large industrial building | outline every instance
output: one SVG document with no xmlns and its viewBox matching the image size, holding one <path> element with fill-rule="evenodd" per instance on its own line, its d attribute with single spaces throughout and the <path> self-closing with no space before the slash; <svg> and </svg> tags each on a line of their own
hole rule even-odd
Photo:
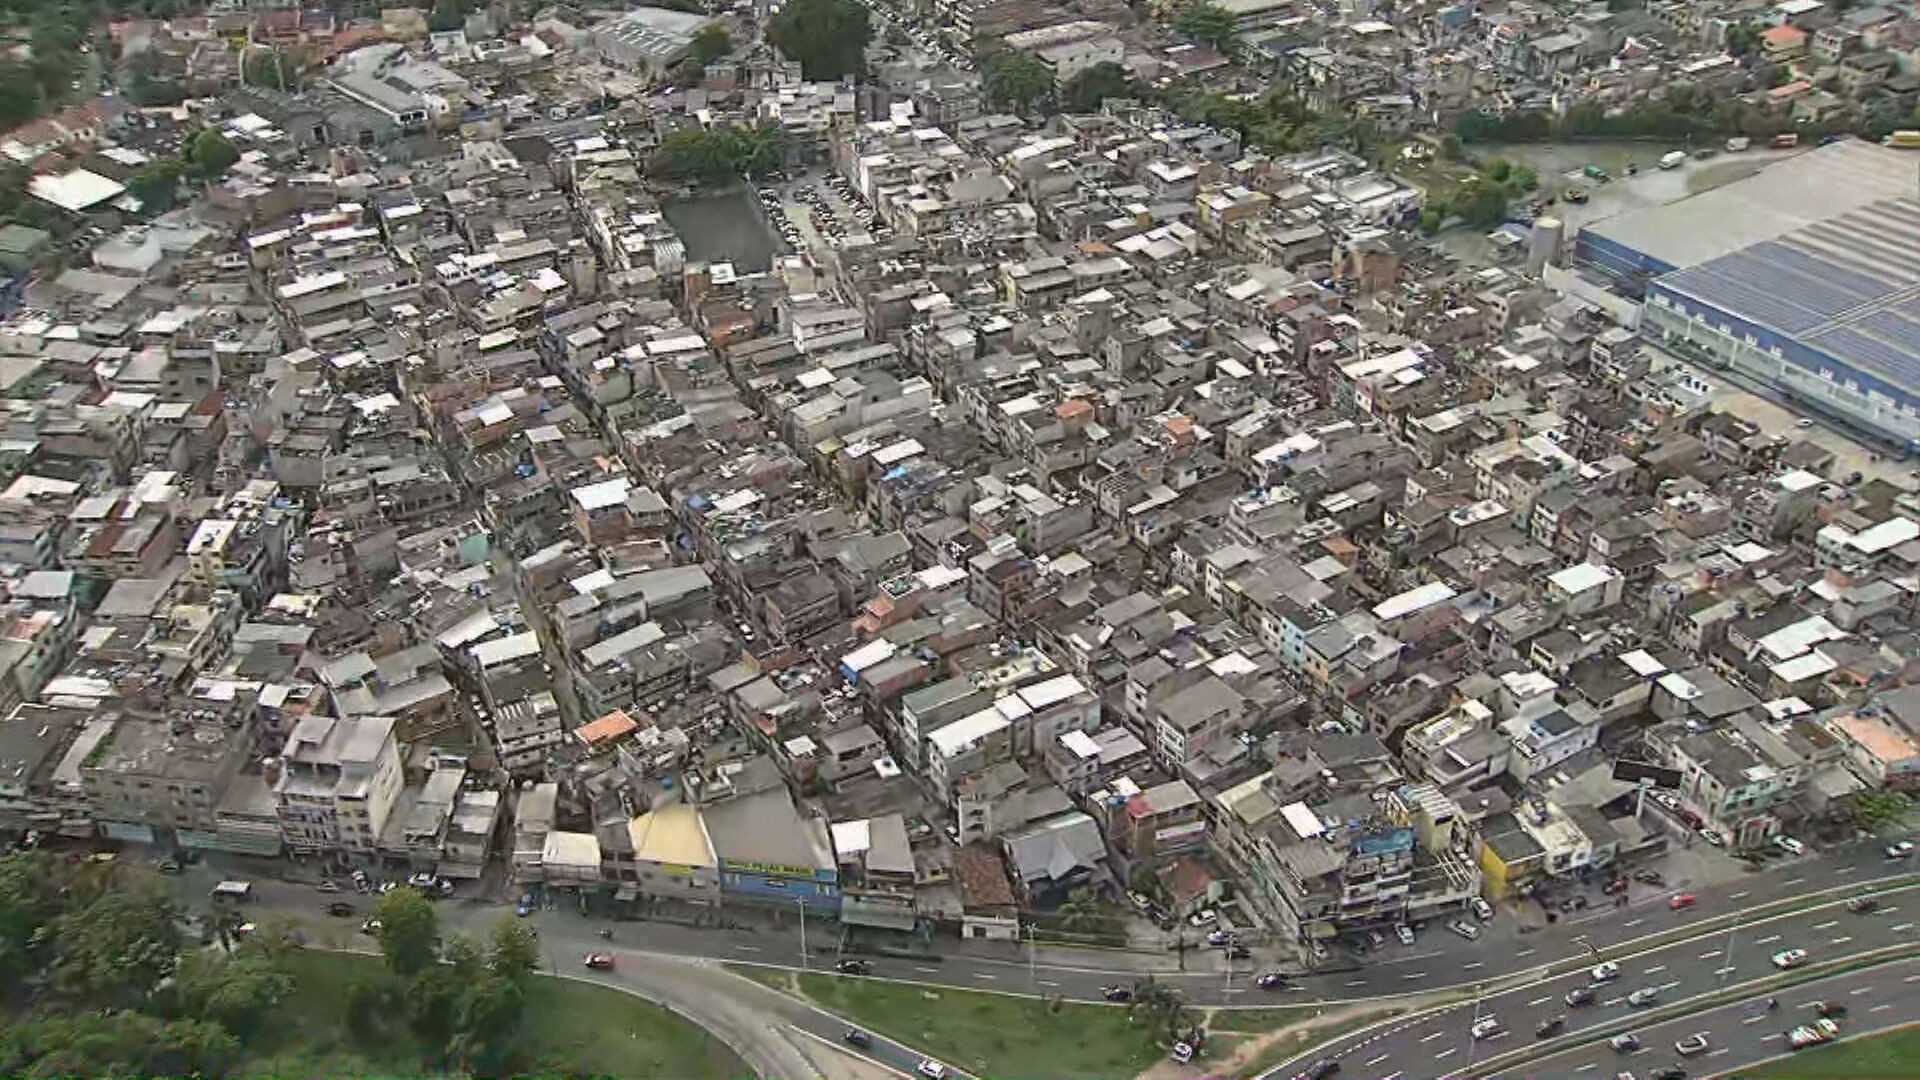
<svg viewBox="0 0 1920 1080">
<path fill-rule="evenodd" d="M 1625 215 L 1585 228 L 1576 240 L 1575 263 L 1608 278 L 1623 292 L 1644 297 L 1642 333 L 1678 356 L 1743 373 L 1851 423 L 1897 441 L 1920 439 L 1920 163 L 1920 157 L 1848 139 L 1780 162 L 1748 179 L 1662 207 Z"/>
</svg>

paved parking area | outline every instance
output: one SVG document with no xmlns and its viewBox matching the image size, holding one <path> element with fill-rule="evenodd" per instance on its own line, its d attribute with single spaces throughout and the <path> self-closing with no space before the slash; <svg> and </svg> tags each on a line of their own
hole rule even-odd
<svg viewBox="0 0 1920 1080">
<path fill-rule="evenodd" d="M 1836 454 L 1836 478 L 1858 471 L 1868 479 L 1878 478 L 1911 491 L 1920 487 L 1920 479 L 1913 474 L 1917 463 L 1890 453 L 1885 447 L 1868 445 L 1819 417 L 1801 411 L 1790 400 L 1737 385 L 1727 374 L 1693 364 L 1687 364 L 1649 345 L 1648 352 L 1656 369 L 1681 366 L 1714 387 L 1711 403 L 1715 411 L 1727 412 L 1759 427 L 1763 432 L 1792 440 L 1810 442 Z"/>
</svg>

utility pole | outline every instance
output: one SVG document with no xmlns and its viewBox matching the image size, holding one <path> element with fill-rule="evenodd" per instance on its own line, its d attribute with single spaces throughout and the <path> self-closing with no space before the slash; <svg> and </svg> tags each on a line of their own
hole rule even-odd
<svg viewBox="0 0 1920 1080">
<path fill-rule="evenodd" d="M 1469 1072 L 1476 1059 L 1479 1039 L 1476 1033 L 1481 1019 L 1482 994 L 1484 989 L 1484 984 L 1476 984 L 1474 1000 L 1473 1021 L 1470 1031 L 1467 1065 Z"/>
<path fill-rule="evenodd" d="M 800 954 L 802 962 L 803 970 L 808 968 L 808 956 L 806 938 L 806 899 L 803 897 L 798 900 L 800 915 Z"/>
</svg>

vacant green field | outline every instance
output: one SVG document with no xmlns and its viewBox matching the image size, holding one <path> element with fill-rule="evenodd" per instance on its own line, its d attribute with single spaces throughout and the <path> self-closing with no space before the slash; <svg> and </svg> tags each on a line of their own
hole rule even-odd
<svg viewBox="0 0 1920 1080">
<path fill-rule="evenodd" d="M 521 1032 L 529 1075 L 576 1075 L 647 1078 L 749 1078 L 752 1072 L 727 1046 L 698 1026 L 637 997 L 591 984 L 540 976 L 529 991 Z M 430 1076 L 431 1072 L 418 1047 L 405 1040 L 370 1048 L 349 1036 L 345 1023 L 346 988 L 358 977 L 378 971 L 382 961 L 372 956 L 311 951 L 291 955 L 287 966 L 296 979 L 296 992 L 283 1010 L 288 1019 L 285 1042 L 250 1062 L 249 1075 L 277 1080 L 319 1080 L 326 1077 Z"/>
<path fill-rule="evenodd" d="M 1802 1052 L 1795 1056 L 1760 1068 L 1739 1070 L 1740 1075 L 1751 1080 L 1909 1080 L 1920 1075 L 1920 1028 L 1911 1027 L 1883 1034 L 1852 1039 Z"/>
<path fill-rule="evenodd" d="M 875 980 L 810 974 L 799 977 L 797 987 L 806 998 L 856 1023 L 982 1076 L 1026 1080 L 1110 1080 L 1134 1076 L 1165 1054 L 1148 1029 L 1148 1020 L 1121 1006 L 1065 1003 L 996 993 L 916 986 Z M 791 980 L 754 972 L 761 981 L 790 992 L 796 986 Z"/>
</svg>

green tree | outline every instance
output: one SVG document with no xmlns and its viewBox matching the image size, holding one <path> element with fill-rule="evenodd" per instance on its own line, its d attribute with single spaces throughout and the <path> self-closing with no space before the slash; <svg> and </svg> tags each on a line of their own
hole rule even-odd
<svg viewBox="0 0 1920 1080">
<path fill-rule="evenodd" d="M 1176 1041 L 1184 1028 L 1188 1026 L 1184 1000 L 1177 989 L 1148 977 L 1135 983 L 1129 1009 L 1131 1013 L 1147 1018 L 1150 1028 L 1168 1043 Z"/>
<path fill-rule="evenodd" d="M 524 984 L 537 970 L 540 958 L 537 940 L 531 930 L 520 921 L 504 914 L 492 927 L 490 947 L 486 965 L 490 974 L 516 984 Z"/>
<path fill-rule="evenodd" d="M 141 203 L 144 210 L 155 213 L 163 212 L 172 207 L 177 196 L 179 182 L 183 170 L 177 158 L 166 158 L 154 162 L 145 167 L 128 182 L 128 190 Z"/>
<path fill-rule="evenodd" d="M 429 29 L 435 32 L 447 32 L 463 29 L 468 12 L 473 8 L 469 0 L 436 0 L 429 14 Z"/>
<path fill-rule="evenodd" d="M 394 1024 L 404 1008 L 401 984 L 389 973 L 356 978 L 348 984 L 344 994 L 344 1013 L 347 1030 L 364 1045 L 379 1045 L 392 1037 Z"/>
<path fill-rule="evenodd" d="M 45 107 L 44 91 L 32 67 L 18 61 L 0 61 L 0 126 L 9 127 L 17 126 L 38 117 Z"/>
<path fill-rule="evenodd" d="M 733 42 L 726 28 L 722 24 L 714 23 L 702 28 L 694 37 L 691 44 L 691 55 L 696 62 L 703 66 L 728 55 L 733 49 Z"/>
<path fill-rule="evenodd" d="M 220 1076 L 228 1073 L 237 1061 L 239 1049 L 236 1039 L 217 1024 L 199 1020 L 165 1021 L 132 1011 L 102 1011 L 69 1016 L 43 1016 L 12 1024 L 0 1036 L 0 1075 L 23 1078 Z"/>
<path fill-rule="evenodd" d="M 200 179 L 209 181 L 216 180 L 223 176 L 239 158 L 239 152 L 223 133 L 213 128 L 206 128 L 194 135 L 186 144 L 183 155 L 190 170 Z"/>
<path fill-rule="evenodd" d="M 0 858 L 0 979 L 9 984 L 39 969 L 47 958 L 52 939 L 45 931 L 66 908 L 67 898 L 63 893 L 59 866 L 50 854 L 39 852 L 20 852 Z"/>
<path fill-rule="evenodd" d="M 1146 97 L 1144 90 L 1132 77 L 1126 68 L 1114 62 L 1103 62 L 1079 72 L 1062 85 L 1060 96 L 1062 107 L 1069 112 L 1082 113 L 1098 111 L 1105 100 Z"/>
<path fill-rule="evenodd" d="M 478 1075 L 492 1075 L 500 1070 L 513 1047 L 524 1011 L 524 988 L 511 979 L 494 975 L 473 984 L 462 998 L 453 1039 L 448 1057 L 466 1071 Z"/>
<path fill-rule="evenodd" d="M 376 907 L 376 916 L 380 923 L 377 939 L 389 968 L 404 979 L 433 964 L 439 954 L 439 930 L 436 911 L 431 902 L 415 888 L 394 888 L 382 895 Z"/>
<path fill-rule="evenodd" d="M 1181 9 L 1174 20 L 1174 30 L 1181 36 L 1193 42 L 1210 46 L 1222 52 L 1230 50 L 1237 38 L 1237 28 L 1235 16 L 1225 9 L 1207 0 L 1195 0 Z"/>
<path fill-rule="evenodd" d="M 987 61 L 982 70 L 983 86 L 991 102 L 1023 114 L 1033 111 L 1044 111 L 1055 93 L 1055 84 L 1051 70 L 1046 64 L 1030 53 L 1019 50 L 1006 50 L 995 55 Z"/>
<path fill-rule="evenodd" d="M 765 36 L 784 56 L 801 64 L 804 77 L 810 80 L 832 81 L 864 72 L 864 51 L 872 35 L 867 8 L 854 0 L 792 0 L 768 24 Z"/>
<path fill-rule="evenodd" d="M 233 956 L 207 951 L 194 951 L 183 958 L 172 987 L 176 1015 L 214 1021 L 243 1041 L 254 1035 L 294 989 L 294 980 L 263 953 L 249 952 Z"/>
<path fill-rule="evenodd" d="M 158 888 L 146 883 L 137 883 L 104 893 L 81 908 L 60 916 L 52 929 L 58 939 L 52 969 L 52 986 L 62 999 L 91 1008 L 134 1008 L 145 1004 L 162 981 L 173 974 L 179 960 L 180 939 L 173 905 Z"/>
<path fill-rule="evenodd" d="M 435 964 L 417 971 L 407 983 L 403 992 L 409 1028 L 424 1045 L 437 1048 L 443 1052 L 455 1034 L 461 999 L 465 989 L 450 968 Z"/>
<path fill-rule="evenodd" d="M 1903 822 L 1912 805 L 1910 798 L 1899 791 L 1863 791 L 1853 797 L 1852 806 L 1853 817 L 1856 824 L 1863 829 L 1874 831 Z"/>
</svg>

